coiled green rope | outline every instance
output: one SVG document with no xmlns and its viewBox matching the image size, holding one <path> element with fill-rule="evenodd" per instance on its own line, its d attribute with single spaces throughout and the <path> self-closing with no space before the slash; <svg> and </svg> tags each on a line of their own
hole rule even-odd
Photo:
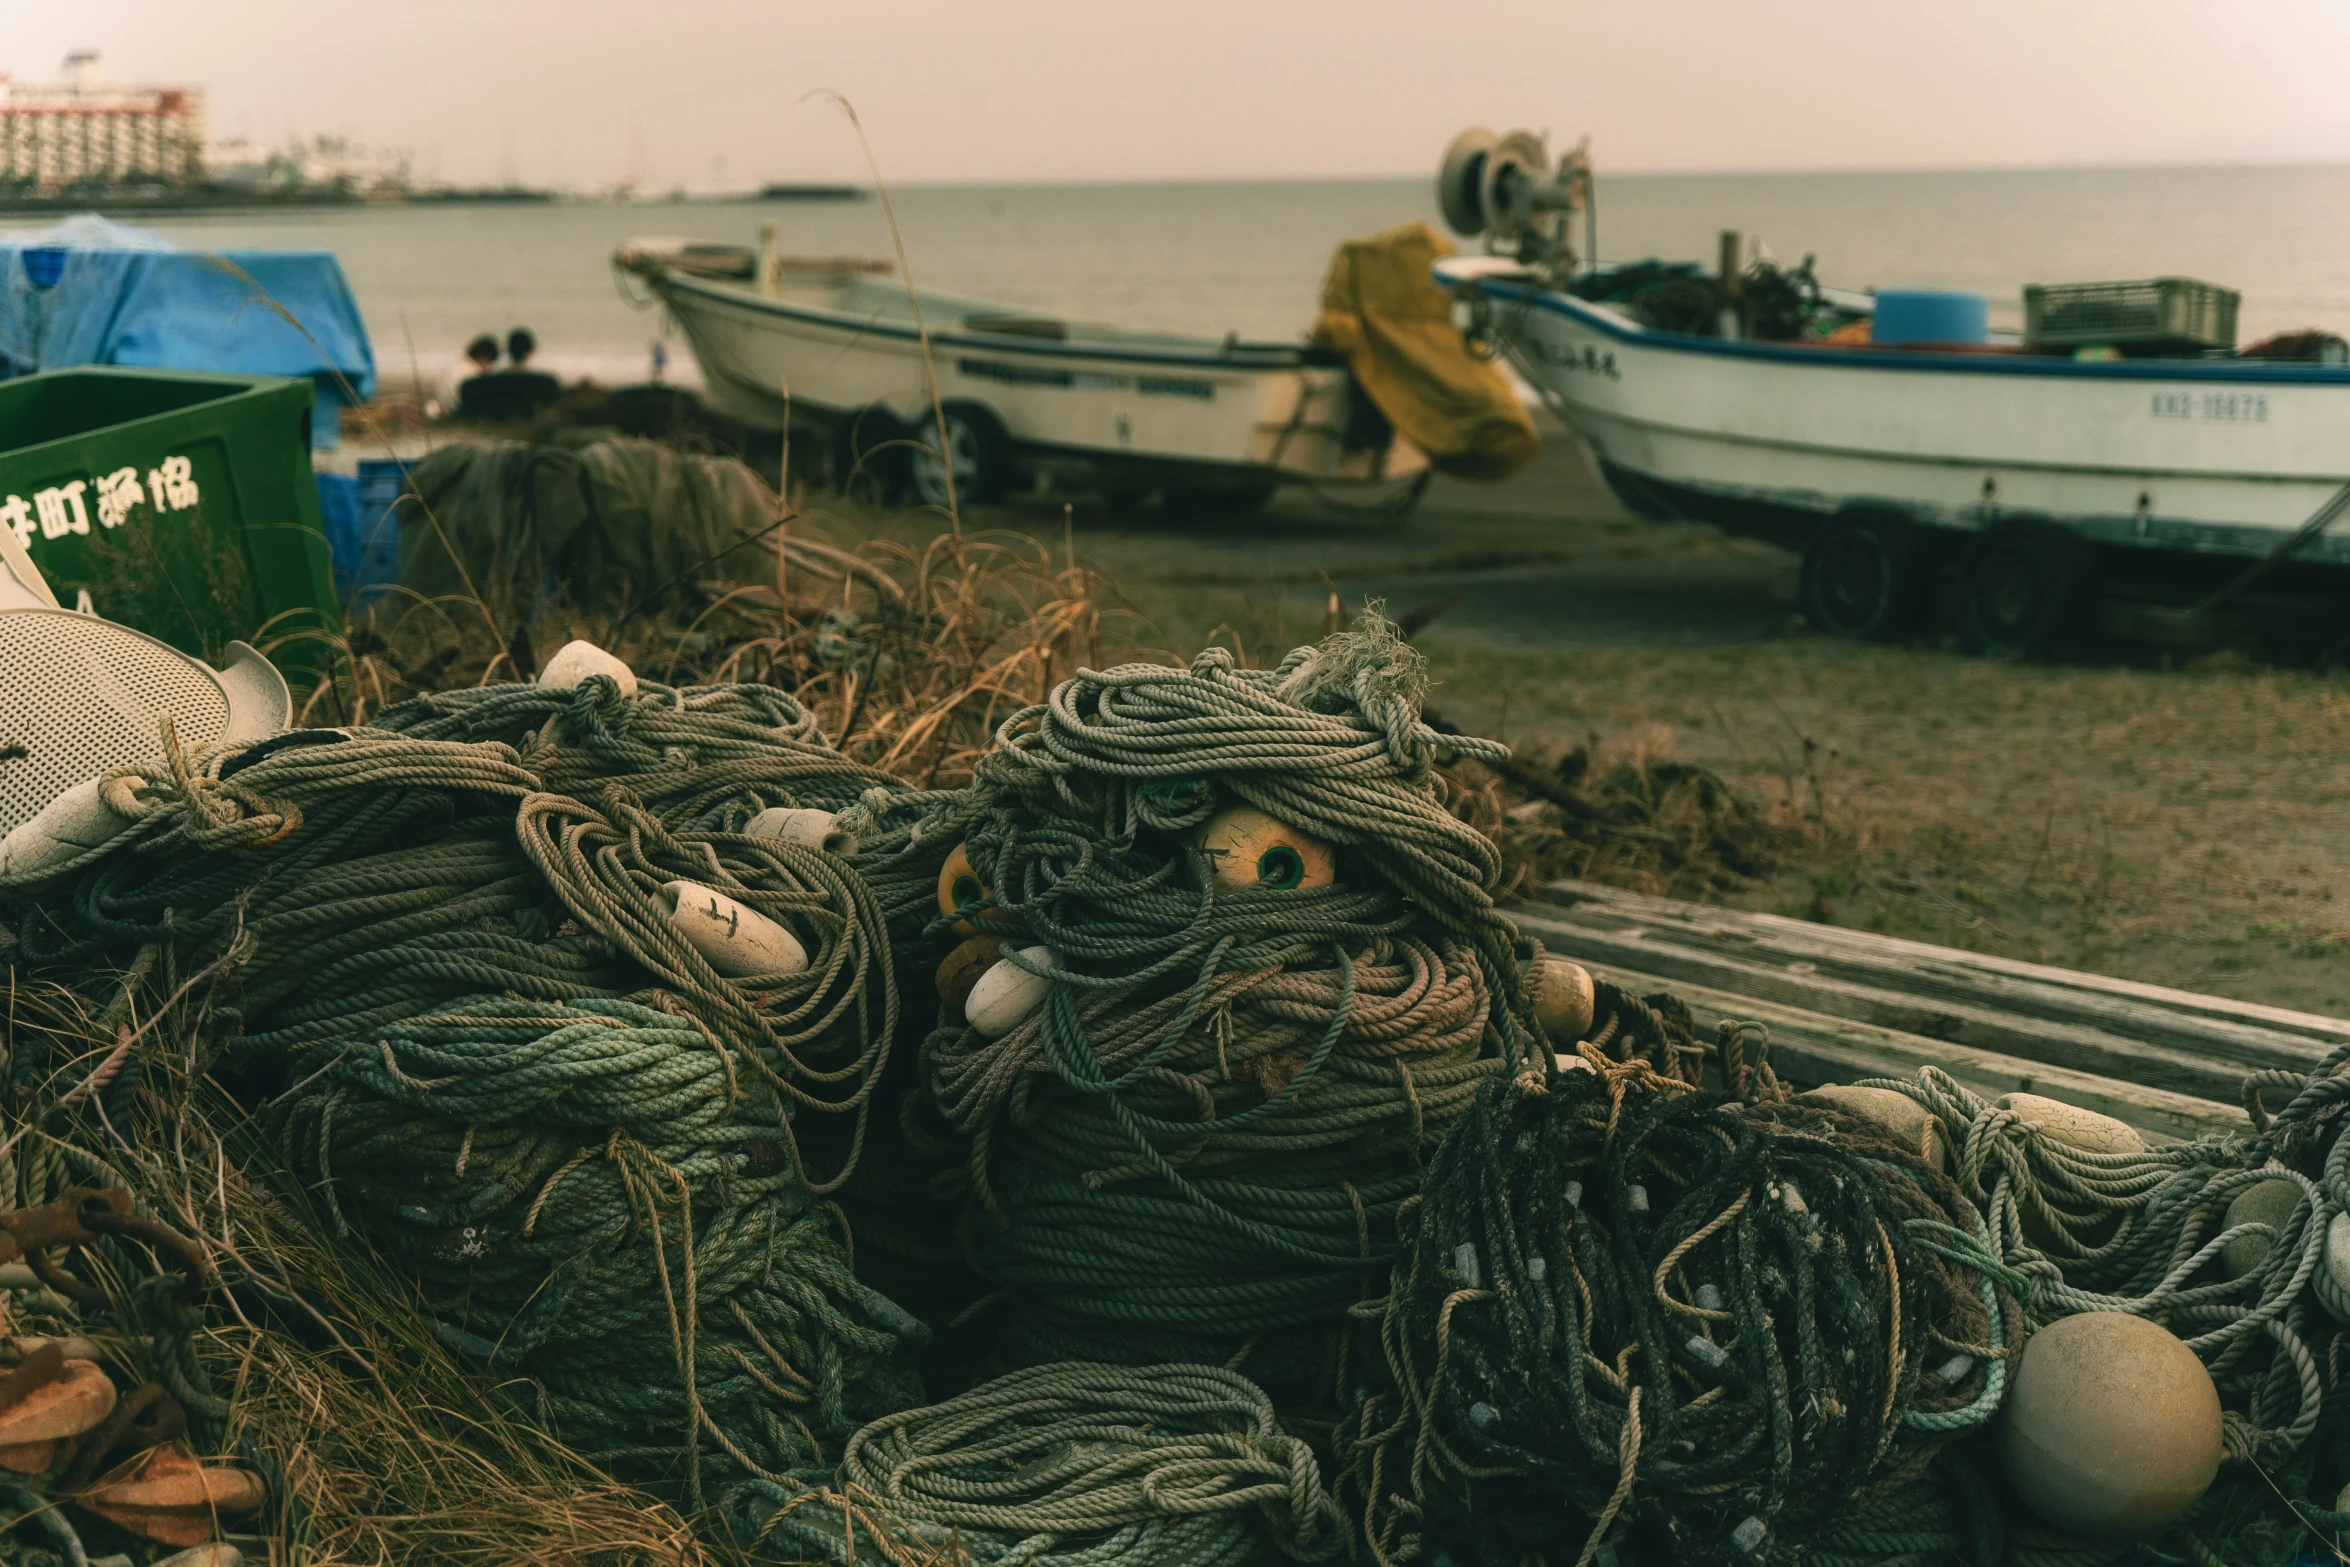
<svg viewBox="0 0 2350 1567">
<path fill-rule="evenodd" d="M 291 1168 L 316 1182 L 338 1223 L 356 1225 L 421 1284 L 444 1340 L 483 1364 L 535 1381 L 558 1434 L 594 1458 L 659 1464 L 709 1443 L 719 1467 L 769 1475 L 821 1465 L 862 1418 L 905 1403 L 913 1385 L 887 1361 L 899 1338 L 921 1331 L 903 1312 L 850 1277 L 844 1240 L 791 1171 L 788 1127 L 775 1095 L 688 1018 L 625 1001 L 551 1003 L 473 998 L 321 1048 L 331 1055 L 271 1106 L 270 1119 Z"/>
<path fill-rule="evenodd" d="M 1358 630 L 1293 653 L 1277 671 L 1243 671 L 1213 648 L 1185 671 L 1143 665 L 1079 674 L 1003 725 L 966 798 L 944 804 L 926 842 L 949 847 L 959 832 L 1009 946 L 1040 943 L 1051 951 L 1050 990 L 1039 1012 L 1003 1038 L 987 1039 L 949 1015 L 924 1047 L 925 1086 L 941 1115 L 968 1137 L 980 1267 L 1012 1293 L 1007 1342 L 1019 1359 L 1229 1359 L 1265 1335 L 1322 1325 L 1377 1285 L 1391 1253 L 1395 1209 L 1416 1187 L 1422 1162 L 1482 1081 L 1530 1049 L 1514 933 L 1489 897 L 1500 867 L 1491 843 L 1450 815 L 1433 761 L 1449 741 L 1418 721 L 1419 657 L 1374 615 Z M 1219 889 L 1197 834 L 1221 807 L 1246 804 L 1338 846 L 1339 879 L 1322 887 Z M 1257 1356 L 1250 1372 L 1278 1384 L 1319 1371 Z"/>
<path fill-rule="evenodd" d="M 598 675 L 567 691 L 517 683 L 422 695 L 382 711 L 370 727 L 427 741 L 497 742 L 512 746 L 546 792 L 590 797 L 615 785 L 654 809 L 666 826 L 733 830 L 764 806 L 780 804 L 840 810 L 874 789 L 901 791 L 904 785 L 831 749 L 812 715 L 790 695 L 772 687 L 747 684 L 681 688 L 641 681 L 635 696 L 623 696 L 614 681 Z"/>
<path fill-rule="evenodd" d="M 1862 1123 L 1827 1109 L 1781 1102 L 1738 1103 L 1585 1051 L 1586 1069 L 1491 1082 L 1446 1140 L 1402 1222 L 1404 1248 L 1388 1298 L 1356 1309 L 1366 1331 L 1351 1410 L 1335 1437 L 1341 1493 L 1360 1522 L 1359 1549 L 1375 1562 L 1545 1559 L 1587 1567 L 1606 1546 L 1621 1560 L 1797 1560 L 1843 1518 L 1854 1497 L 1917 1475 L 1942 1443 L 1996 1411 L 2003 1327 L 2018 1314 L 2005 1273 L 1969 1241 L 1969 1208 L 1955 1187 Z"/>
<path fill-rule="evenodd" d="M 414 1273 L 448 1342 L 506 1376 L 539 1418 L 585 1450 L 700 1496 L 703 1481 L 822 1468 L 857 1422 L 916 1396 L 891 1356 L 921 1325 L 853 1278 L 837 1215 L 813 1199 L 852 1168 L 898 1014 L 885 920 L 871 893 L 839 859 L 740 831 L 764 806 L 847 802 L 877 790 L 876 775 L 830 753 L 791 699 L 770 691 L 653 689 L 632 700 L 599 678 L 568 694 L 518 686 L 429 700 L 392 716 L 416 732 L 376 729 L 301 734 L 248 750 L 182 755 L 110 778 L 106 797 L 132 824 L 106 856 L 21 918 L 21 957 L 97 987 L 120 964 L 134 977 L 217 972 L 207 1044 L 263 1096 L 293 1171 L 319 1183 L 334 1212 Z M 719 975 L 671 928 L 658 888 L 672 878 L 711 884 L 793 926 L 811 956 L 807 970 L 747 988 Z M 839 1112 L 853 1127 L 839 1165 L 805 1177 L 792 1118 L 806 1109 Z"/>
<path fill-rule="evenodd" d="M 1500 1063 L 1489 1033 L 1490 1002 L 1473 952 L 1406 938 L 1377 942 L 1336 969 L 1263 969 L 1218 977 L 1196 1004 L 1183 992 L 1139 1005 L 1119 993 L 1094 993 L 1076 1007 L 1085 1053 L 1055 1058 L 1052 1029 L 1025 1028 L 998 1042 L 961 1029 L 934 1036 L 930 1052 L 932 1088 L 948 1121 L 973 1134 L 971 1165 L 982 1268 L 1028 1303 L 1007 1329 L 1039 1353 L 1094 1340 L 1117 1340 L 1135 1359 L 1180 1354 L 1226 1358 L 1245 1337 L 1332 1318 L 1384 1277 L 1398 1205 L 1416 1190 L 1422 1160 Z"/>
<path fill-rule="evenodd" d="M 1014 1372 L 941 1404 L 877 1419 L 850 1439 L 841 1467 L 843 1483 L 902 1516 L 954 1531 L 972 1561 L 990 1567 L 1108 1567 L 1161 1562 L 1196 1567 L 1231 1567 L 1264 1557 L 1267 1545 L 1296 1562 L 1328 1561 L 1343 1548 L 1344 1527 L 1307 1444 L 1279 1429 L 1266 1394 L 1235 1373 L 1197 1364 L 1131 1367 L 1058 1362 Z"/>
</svg>

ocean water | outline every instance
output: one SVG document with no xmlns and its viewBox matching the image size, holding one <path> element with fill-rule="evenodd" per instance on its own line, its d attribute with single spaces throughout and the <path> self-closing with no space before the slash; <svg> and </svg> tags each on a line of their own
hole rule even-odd
<svg viewBox="0 0 2350 1567">
<path fill-rule="evenodd" d="M 1784 262 L 1814 254 L 1822 280 L 1844 285 L 1956 287 L 1986 293 L 1995 326 L 2020 326 L 2024 284 L 2187 274 L 2241 290 L 2240 343 L 2283 329 L 2319 325 L 2350 336 L 2350 167 L 1606 177 L 1597 182 L 1599 255 L 1711 260 L 1724 227 L 1758 237 Z M 1411 219 L 1436 220 L 1431 178 L 1358 181 L 906 188 L 892 193 L 898 229 L 921 284 L 1081 318 L 1152 328 L 1288 340 L 1310 327 L 1327 258 L 1338 241 Z M 883 203 L 674 202 L 604 205 L 387 207 L 155 218 L 148 225 L 183 247 L 326 247 L 341 256 L 388 374 L 411 364 L 436 379 L 475 333 L 529 325 L 550 368 L 618 380 L 643 373 L 662 322 L 626 304 L 607 267 L 613 248 L 632 236 L 664 233 L 753 244 L 762 222 L 776 221 L 788 253 L 889 256 L 894 246 Z M 689 358 L 673 337 L 673 362 Z"/>
</svg>

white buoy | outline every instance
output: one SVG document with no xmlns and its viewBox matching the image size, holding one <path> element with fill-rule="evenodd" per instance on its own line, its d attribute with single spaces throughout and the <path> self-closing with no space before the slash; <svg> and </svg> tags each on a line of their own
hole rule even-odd
<svg viewBox="0 0 2350 1567">
<path fill-rule="evenodd" d="M 2097 1539 L 2127 1540 L 2151 1535 L 2184 1514 L 2209 1489 L 2222 1457 L 2222 1410 L 2209 1372 L 2182 1341 L 2159 1325 L 2123 1312 L 2089 1312 L 2062 1318 L 2035 1333 L 2023 1349 L 1999 1423 L 1998 1450 L 2006 1476 L 2034 1511 L 2060 1529 Z"/>
<path fill-rule="evenodd" d="M 2223 1229 L 2249 1223 L 2267 1224 L 2281 1234 L 2304 1199 L 2304 1189 L 2294 1181 L 2278 1178 L 2258 1182 L 2237 1195 L 2226 1210 Z M 2220 1262 L 2223 1275 L 2230 1280 L 2238 1279 L 2258 1270 L 2273 1251 L 2276 1241 L 2268 1236 L 2249 1234 L 2232 1239 L 2221 1249 Z"/>
<path fill-rule="evenodd" d="M 1800 1100 L 1827 1104 L 1884 1128 L 1905 1148 L 1917 1154 L 1926 1163 L 1939 1169 L 1946 1165 L 1947 1142 L 1941 1122 L 1913 1098 L 1896 1090 L 1858 1085 L 1823 1085 L 1798 1096 Z"/>
<path fill-rule="evenodd" d="M 2139 1131 L 2118 1119 L 2038 1095 L 2018 1092 L 2002 1095 L 1996 1102 L 1997 1107 L 2015 1112 L 2019 1121 L 2055 1141 L 2091 1153 L 2143 1153 L 2147 1147 Z"/>
<path fill-rule="evenodd" d="M 637 676 L 627 664 L 593 643 L 583 640 L 573 640 L 561 648 L 540 671 L 536 684 L 549 689 L 574 689 L 591 675 L 605 675 L 616 681 L 623 696 L 634 697 L 638 690 Z"/>
<path fill-rule="evenodd" d="M 1577 963 L 1546 953 L 1532 967 L 1526 977 L 1536 1020 L 1551 1045 L 1571 1047 L 1581 1041 L 1592 1025 L 1596 1003 L 1594 983 L 1590 974 Z"/>
<path fill-rule="evenodd" d="M 1329 844 L 1253 808 L 1232 806 L 1210 819 L 1201 831 L 1200 847 L 1210 864 L 1212 881 L 1221 890 L 1293 890 L 1331 885 L 1335 878 L 1335 854 Z"/>
<path fill-rule="evenodd" d="M 857 838 L 839 828 L 835 813 L 815 808 L 772 807 L 757 813 L 745 827 L 746 835 L 798 844 L 844 858 L 853 857 L 858 847 Z"/>
<path fill-rule="evenodd" d="M 964 1002 L 964 1012 L 969 1025 L 988 1037 L 1001 1037 L 1019 1026 L 1041 1005 L 1050 989 L 1050 979 L 1019 967 L 1007 958 L 997 961 L 976 981 Z M 1048 949 L 1040 945 L 1019 949 L 1019 956 L 1040 969 L 1055 966 Z"/>
<path fill-rule="evenodd" d="M 81 855 L 110 841 L 131 825 L 131 820 L 108 808 L 101 797 L 101 780 L 93 778 L 64 792 L 0 838 L 0 884 L 33 885 Z"/>
<path fill-rule="evenodd" d="M 726 977 L 739 979 L 796 973 L 807 969 L 809 959 L 803 944 L 784 925 L 720 892 L 697 883 L 680 880 L 667 883 L 661 889 L 674 927 L 718 972 Z"/>
</svg>

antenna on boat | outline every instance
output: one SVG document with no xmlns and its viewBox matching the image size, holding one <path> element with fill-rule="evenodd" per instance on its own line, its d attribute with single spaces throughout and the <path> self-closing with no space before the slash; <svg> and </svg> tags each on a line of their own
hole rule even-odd
<svg viewBox="0 0 2350 1567">
<path fill-rule="evenodd" d="M 1572 215 L 1590 208 L 1591 164 L 1587 139 L 1554 165 L 1544 137 L 1519 129 L 1500 137 L 1481 127 L 1463 131 L 1447 146 L 1436 181 L 1439 206 L 1448 225 L 1463 237 L 1484 237 L 1489 253 L 1506 254 L 1558 276 L 1572 271 L 1576 260 L 1570 239 Z"/>
</svg>

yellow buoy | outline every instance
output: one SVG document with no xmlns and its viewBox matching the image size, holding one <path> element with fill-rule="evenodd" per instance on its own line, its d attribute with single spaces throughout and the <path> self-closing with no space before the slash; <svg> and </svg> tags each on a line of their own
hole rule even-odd
<svg viewBox="0 0 2350 1567">
<path fill-rule="evenodd" d="M 1913 1098 L 1896 1090 L 1858 1085 L 1822 1085 L 1799 1096 L 1800 1100 L 1826 1104 L 1871 1122 L 1887 1130 L 1902 1147 L 1914 1153 L 1930 1166 L 1944 1168 L 1947 1156 L 1947 1142 L 1941 1122 Z"/>
<path fill-rule="evenodd" d="M 2260 1181 L 2237 1195 L 2227 1208 L 2223 1228 L 2249 1223 L 2267 1224 L 2281 1234 L 2304 1199 L 2303 1188 L 2294 1181 L 2280 1178 Z M 2223 1275 L 2232 1281 L 2257 1271 L 2270 1255 L 2276 1243 L 2269 1235 L 2248 1234 L 2229 1241 L 2221 1250 L 2220 1262 Z"/>
<path fill-rule="evenodd" d="M 937 900 L 940 913 L 952 915 L 991 896 L 991 890 L 976 874 L 964 844 L 957 844 L 941 868 L 937 883 Z M 1002 927 L 1013 923 L 1001 909 L 989 908 L 972 918 L 959 919 L 952 928 L 954 934 L 969 937 L 979 934 L 979 923 Z"/>
<path fill-rule="evenodd" d="M 2085 1152 L 2100 1154 L 2144 1153 L 2146 1145 L 2137 1130 L 2118 1119 L 2036 1094 L 2017 1092 L 2003 1095 L 1995 1102 L 1997 1107 L 2014 1112 L 2020 1122 L 2053 1142 Z M 2119 1211 L 2110 1211 L 2090 1220 L 2078 1222 L 2069 1234 L 2070 1243 L 2093 1251 L 2108 1244 L 2120 1230 L 2124 1218 Z M 2028 1210 L 2021 1216 L 2026 1238 L 2040 1248 L 2068 1251 L 2035 1211 Z"/>
<path fill-rule="evenodd" d="M 2002 1095 L 1995 1105 L 2014 1112 L 2021 1123 L 2034 1128 L 2050 1139 L 2087 1152 L 2104 1154 L 2145 1152 L 2146 1144 L 2136 1129 L 2115 1118 L 2035 1094 L 2018 1092 Z"/>
<path fill-rule="evenodd" d="M 1589 973 L 1579 965 L 1555 955 L 1543 954 L 1526 976 L 1535 1018 L 1551 1045 L 1571 1048 L 1583 1039 L 1592 1024 L 1596 1005 L 1594 983 Z"/>
<path fill-rule="evenodd" d="M 2022 1352 L 2000 1420 L 1997 1446 L 2005 1475 L 2035 1512 L 2058 1528 L 2097 1539 L 2127 1540 L 2156 1532 L 2182 1515 L 2208 1490 L 2222 1458 L 2222 1411 L 2210 1374 L 2184 1343 L 2160 1325 L 2124 1313 L 2090 1312 L 2063 1318 L 2034 1334 Z"/>
<path fill-rule="evenodd" d="M 1293 890 L 1330 885 L 1335 879 L 1335 854 L 1329 844 L 1250 807 L 1231 807 L 1211 818 L 1202 831 L 1200 848 L 1209 861 L 1213 882 L 1221 890 Z"/>
<path fill-rule="evenodd" d="M 2320 1265 L 2311 1279 L 2312 1292 L 2330 1315 L 2341 1325 L 2350 1326 L 2350 1213 L 2337 1213 L 2330 1221 L 2323 1244 Z"/>
</svg>

